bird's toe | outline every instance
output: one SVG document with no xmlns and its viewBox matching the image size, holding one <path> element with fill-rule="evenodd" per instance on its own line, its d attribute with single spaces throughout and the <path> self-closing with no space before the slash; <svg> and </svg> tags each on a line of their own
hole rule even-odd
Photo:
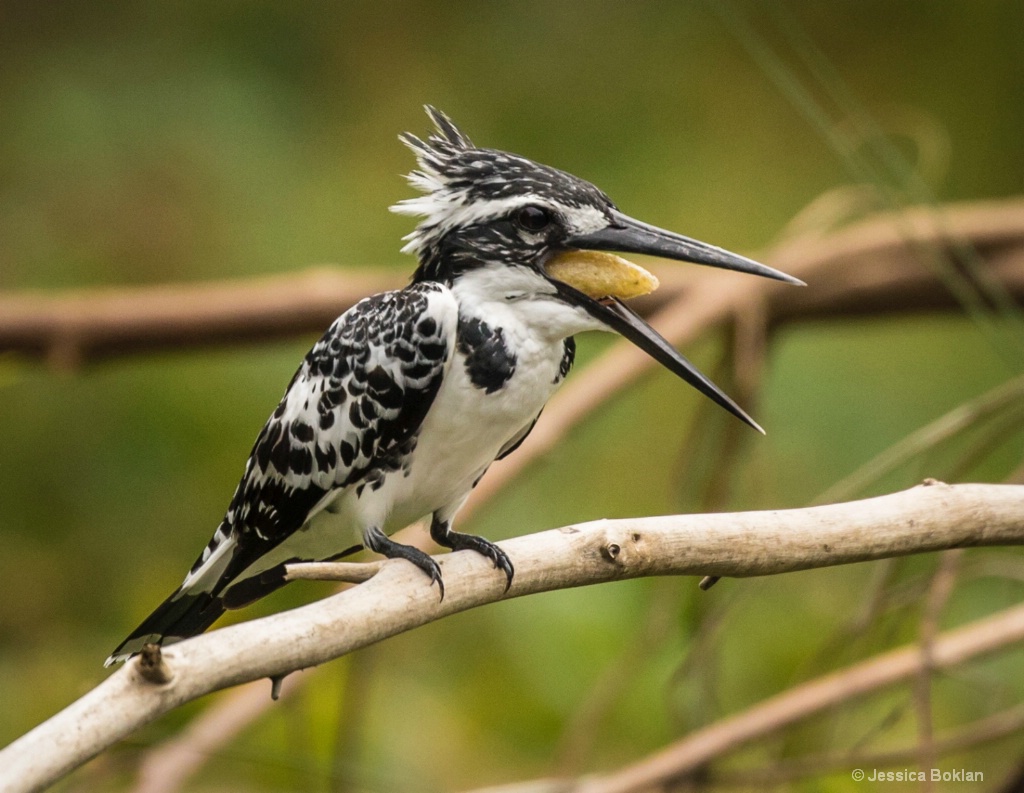
<svg viewBox="0 0 1024 793">
<path fill-rule="evenodd" d="M 496 568 L 504 572 L 507 580 L 505 589 L 506 593 L 511 585 L 514 575 L 514 567 L 508 555 L 497 545 L 481 537 L 475 535 L 450 532 L 448 538 L 452 551 L 465 550 L 471 550 L 491 560 Z"/>
</svg>

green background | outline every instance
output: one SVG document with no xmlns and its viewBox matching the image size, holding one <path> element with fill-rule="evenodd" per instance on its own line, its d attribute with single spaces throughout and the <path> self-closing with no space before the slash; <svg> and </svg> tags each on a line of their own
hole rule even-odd
<svg viewBox="0 0 1024 793">
<path fill-rule="evenodd" d="M 390 3 L 152 2 L 0 3 L 0 289 L 19 290 L 197 280 L 287 272 L 322 263 L 412 271 L 399 247 L 412 222 L 385 210 L 411 192 L 400 176 L 413 164 L 397 133 L 426 133 L 425 101 L 446 110 L 478 144 L 514 151 L 593 180 L 632 216 L 743 252 L 767 248 L 799 211 L 828 191 L 865 182 L 899 206 L 928 197 L 939 203 L 1013 196 L 1024 186 L 1024 6 L 1018 2 L 651 2 Z M 522 599 L 448 619 L 326 667 L 298 698 L 279 705 L 210 762 L 189 790 L 455 790 L 555 773 L 614 768 L 711 719 L 740 709 L 803 679 L 913 638 L 934 556 L 899 561 L 891 570 L 890 607 L 865 630 L 851 628 L 879 571 L 867 565 L 719 585 L 702 594 L 691 579 L 630 582 Z M 128 357 L 66 373 L 8 353 L 0 361 L 0 745 L 54 713 L 104 677 L 102 658 L 178 582 L 219 521 L 256 435 L 313 336 L 263 345 Z M 1018 372 L 1022 339 L 1007 326 L 1001 347 L 959 315 L 821 322 L 786 329 L 774 338 L 757 418 L 770 434 L 743 438 L 732 508 L 798 507 L 909 432 Z M 688 444 L 691 420 L 724 421 L 696 408 L 697 394 L 661 372 L 610 403 L 471 522 L 493 540 L 586 519 L 698 510 L 701 466 L 715 435 Z M 755 765 L 806 751 L 906 744 L 916 733 L 910 690 L 895 690 L 749 750 L 739 759 Z M 1024 697 L 1019 655 L 1011 653 L 936 684 L 935 728 L 951 727 Z M 160 720 L 73 779 L 66 789 L 125 789 L 140 750 L 177 730 L 205 701 Z M 1010 577 L 963 576 L 942 622 L 951 626 L 1019 601 L 1022 586 Z M 1017 426 L 960 479 L 998 481 L 1021 460 Z M 858 113 L 889 135 L 887 146 L 913 168 L 919 183 L 880 174 L 876 142 L 851 132 Z M 902 487 L 955 465 L 956 449 L 946 449 L 888 476 L 873 492 Z M 327 586 L 298 584 L 246 611 L 246 618 L 325 594 Z M 959 759 L 998 778 L 1012 763 L 1005 745 Z M 709 339 L 686 352 L 712 368 L 721 340 Z M 581 338 L 581 366 L 608 346 L 607 338 Z M 845 772 L 804 785 L 856 790 Z M 994 556 L 1023 571 L 1019 554 L 1007 551 Z"/>
</svg>

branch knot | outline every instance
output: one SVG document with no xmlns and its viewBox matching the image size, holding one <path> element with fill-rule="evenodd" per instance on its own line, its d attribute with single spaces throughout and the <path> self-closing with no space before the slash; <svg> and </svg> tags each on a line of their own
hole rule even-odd
<svg viewBox="0 0 1024 793">
<path fill-rule="evenodd" d="M 173 679 L 173 673 L 163 657 L 161 647 L 153 642 L 144 645 L 138 657 L 137 668 L 140 675 L 146 681 L 155 685 L 165 685 Z"/>
</svg>

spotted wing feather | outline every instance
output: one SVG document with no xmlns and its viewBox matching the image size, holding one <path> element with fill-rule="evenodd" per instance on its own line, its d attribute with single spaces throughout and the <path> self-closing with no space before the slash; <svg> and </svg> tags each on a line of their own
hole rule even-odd
<svg viewBox="0 0 1024 793">
<path fill-rule="evenodd" d="M 252 580 L 230 597 L 221 596 L 243 572 L 301 528 L 340 489 L 379 488 L 388 474 L 405 468 L 416 445 L 419 429 L 438 391 L 454 341 L 457 308 L 449 290 L 437 284 L 423 283 L 364 299 L 340 316 L 308 353 L 286 390 L 284 397 L 256 439 L 243 474 L 221 524 L 178 590 L 114 652 L 110 660 L 119 660 L 139 650 L 142 642 L 189 636 L 206 629 L 226 607 L 239 606 L 279 586 L 284 580 Z"/>
<path fill-rule="evenodd" d="M 303 525 L 328 493 L 341 488 L 378 488 L 386 475 L 405 466 L 416 444 L 419 429 L 437 393 L 450 352 L 446 291 L 433 283 L 368 297 L 343 314 L 312 348 L 293 378 L 282 400 L 256 440 L 243 475 L 217 535 L 236 538 L 242 548 L 260 551 L 280 542 Z M 203 557 L 214 553 L 219 541 L 215 535 Z"/>
</svg>

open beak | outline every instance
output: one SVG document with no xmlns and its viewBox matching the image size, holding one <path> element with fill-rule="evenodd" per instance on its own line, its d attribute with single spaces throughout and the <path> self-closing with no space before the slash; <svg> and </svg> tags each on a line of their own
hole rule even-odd
<svg viewBox="0 0 1024 793">
<path fill-rule="evenodd" d="M 546 267 L 548 275 L 564 302 L 579 306 L 611 330 L 619 333 L 700 392 L 762 434 L 764 429 L 639 316 L 620 301 L 657 288 L 657 279 L 641 267 L 618 257 L 593 251 L 612 251 L 643 254 L 719 267 L 757 275 L 799 285 L 803 282 L 784 273 L 728 251 L 635 220 L 613 209 L 613 223 L 604 229 L 570 238 L 564 242 L 569 250 L 555 256 Z"/>
</svg>

